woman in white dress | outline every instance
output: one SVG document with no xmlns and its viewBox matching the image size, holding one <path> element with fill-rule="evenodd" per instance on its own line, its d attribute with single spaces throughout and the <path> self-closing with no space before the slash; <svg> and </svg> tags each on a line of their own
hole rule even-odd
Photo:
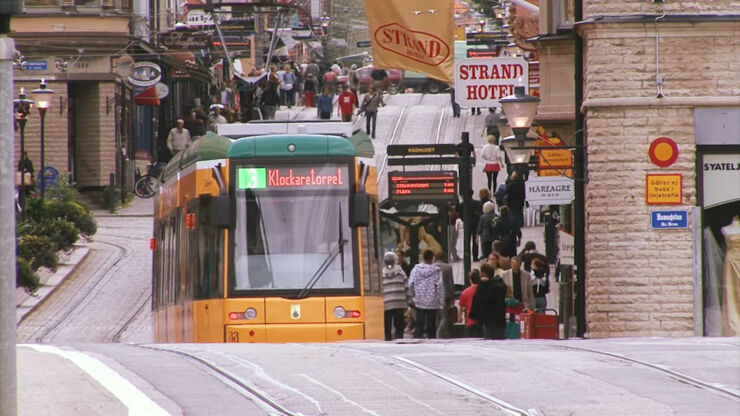
<svg viewBox="0 0 740 416">
<path fill-rule="evenodd" d="M 725 238 L 726 248 L 723 270 L 723 299 L 724 303 L 723 312 L 723 335 L 728 336 L 736 336 L 740 335 L 740 217 L 736 214 L 729 225 L 722 227 L 721 231 Z"/>
</svg>

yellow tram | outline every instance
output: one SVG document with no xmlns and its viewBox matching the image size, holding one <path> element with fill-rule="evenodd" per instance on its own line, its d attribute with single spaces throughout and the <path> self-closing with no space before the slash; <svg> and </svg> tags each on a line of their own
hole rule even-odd
<svg viewBox="0 0 740 416">
<path fill-rule="evenodd" d="M 381 257 L 378 230 L 377 176 L 371 146 L 363 133 L 348 137 L 315 133 L 307 134 L 299 128 L 300 133 L 255 135 L 234 140 L 211 133 L 201 137 L 173 158 L 167 166 L 155 203 L 153 249 L 153 325 L 156 342 L 319 342 L 383 338 L 383 309 L 380 268 Z M 232 131 L 249 130 L 250 123 L 239 126 L 229 125 Z M 311 123 L 313 132 L 322 129 Z"/>
</svg>

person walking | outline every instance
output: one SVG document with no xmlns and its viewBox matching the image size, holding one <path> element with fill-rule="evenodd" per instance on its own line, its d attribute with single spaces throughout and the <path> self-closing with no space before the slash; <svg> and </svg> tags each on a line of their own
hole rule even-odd
<svg viewBox="0 0 740 416">
<path fill-rule="evenodd" d="M 224 124 L 228 123 L 227 119 L 221 114 L 221 107 L 217 106 L 213 106 L 212 114 L 209 117 L 209 126 L 208 130 L 213 132 L 217 132 L 217 124 Z"/>
<path fill-rule="evenodd" d="M 506 324 L 506 306 L 505 302 L 507 287 L 500 275 L 495 275 L 495 270 L 492 265 L 485 263 L 480 267 L 481 277 L 481 282 L 477 287 L 472 301 L 470 317 L 476 321 L 481 323 L 483 328 L 483 336 L 487 339 L 504 339 L 504 335 Z"/>
<path fill-rule="evenodd" d="M 373 139 L 375 138 L 378 108 L 385 105 L 382 94 L 377 91 L 374 86 L 370 86 L 368 92 L 364 97 L 360 108 L 360 112 L 365 114 L 366 120 L 366 131 Z"/>
<path fill-rule="evenodd" d="M 415 265 L 411 272 L 409 283 L 414 305 L 416 320 L 416 325 L 414 331 L 414 338 L 421 338 L 425 336 L 428 338 L 435 338 L 436 334 L 436 319 L 438 311 L 442 309 L 444 305 L 444 286 L 440 269 L 433 264 L 434 254 L 431 250 L 427 249 L 422 253 L 423 262 Z"/>
<path fill-rule="evenodd" d="M 355 95 L 349 90 L 349 86 L 345 83 L 342 87 L 342 93 L 338 96 L 337 105 L 337 111 L 343 122 L 351 122 L 357 102 Z"/>
<path fill-rule="evenodd" d="M 450 92 L 451 104 L 454 118 L 460 118 L 461 116 L 461 109 L 460 105 L 456 102 L 455 92 L 455 88 L 450 88 Z"/>
<path fill-rule="evenodd" d="M 504 193 L 504 204 L 508 206 L 513 217 L 521 228 L 524 224 L 524 218 L 523 213 L 525 202 L 525 184 L 520 174 L 516 171 L 513 171 L 506 182 L 506 187 Z"/>
<path fill-rule="evenodd" d="M 547 259 L 545 255 L 538 252 L 536 248 L 536 244 L 532 241 L 527 241 L 524 245 L 522 251 L 518 255 L 522 260 L 522 267 L 527 271 L 531 271 L 531 267 L 532 261 L 536 258 L 542 260 L 545 265 L 546 271 L 549 271 L 549 265 Z"/>
<path fill-rule="evenodd" d="M 545 262 L 542 259 L 534 258 L 531 265 L 532 270 L 531 272 L 532 276 L 531 285 L 533 290 L 535 307 L 537 309 L 543 309 L 547 308 L 547 302 L 546 295 L 550 292 L 549 281 L 549 268 Z"/>
<path fill-rule="evenodd" d="M 502 245 L 500 252 L 503 255 L 508 258 L 512 257 L 516 255 L 516 247 L 519 246 L 522 236 L 521 229 L 517 221 L 511 217 L 509 207 L 505 205 L 500 210 L 500 216 L 497 221 L 493 231 L 496 239 L 501 241 Z"/>
<path fill-rule="evenodd" d="M 459 300 L 458 322 L 463 322 L 463 318 L 464 316 L 465 332 L 465 336 L 469 338 L 478 338 L 483 336 L 481 324 L 470 317 L 470 312 L 473 298 L 475 294 L 477 287 L 481 280 L 480 276 L 480 272 L 477 268 L 473 268 L 469 273 L 468 277 L 470 284 L 461 294 Z"/>
<path fill-rule="evenodd" d="M 491 193 L 495 192 L 497 185 L 497 179 L 499 172 L 504 164 L 504 160 L 503 153 L 500 149 L 497 143 L 497 139 L 493 135 L 489 135 L 487 139 L 487 144 L 483 146 L 481 153 L 481 159 L 483 160 L 484 166 L 483 171 L 485 172 L 487 179 L 487 186 Z"/>
<path fill-rule="evenodd" d="M 497 216 L 495 212 L 495 207 L 492 201 L 486 201 L 483 206 L 483 213 L 478 222 L 477 234 L 480 242 L 480 247 L 481 259 L 487 259 L 492 250 L 492 244 L 496 237 L 494 229 L 497 221 Z"/>
<path fill-rule="evenodd" d="M 330 92 L 330 87 L 326 86 L 325 85 L 321 96 L 319 96 L 317 106 L 317 111 L 320 119 L 331 119 L 331 115 L 333 110 L 333 96 Z"/>
<path fill-rule="evenodd" d="M 522 261 L 517 255 L 510 260 L 511 268 L 503 273 L 502 278 L 507 287 L 507 298 L 514 298 L 524 308 L 531 310 L 535 309 L 535 294 L 533 289 L 532 280 L 530 273 L 521 269 Z"/>
<path fill-rule="evenodd" d="M 189 146 L 191 141 L 190 131 L 184 127 L 185 123 L 183 119 L 177 119 L 175 127 L 171 129 L 168 135 L 167 140 L 167 146 L 170 151 L 173 155 L 183 150 Z"/>
<path fill-rule="evenodd" d="M 435 260 L 434 265 L 440 269 L 442 277 L 444 294 L 444 304 L 442 309 L 438 312 L 437 321 L 437 330 L 436 334 L 438 338 L 446 339 L 451 337 L 451 329 L 452 321 L 450 318 L 450 313 L 454 307 L 454 280 L 452 267 L 445 260 L 443 251 L 439 250 L 434 253 Z"/>
<path fill-rule="evenodd" d="M 404 326 L 404 313 L 411 300 L 408 277 L 399 265 L 397 256 L 392 252 L 387 252 L 384 256 L 383 281 L 384 318 L 385 340 L 389 342 L 393 339 L 403 338 Z"/>
<path fill-rule="evenodd" d="M 261 96 L 263 117 L 267 120 L 274 120 L 277 109 L 280 104 L 280 98 L 279 94 L 277 90 L 277 84 L 272 82 L 268 82 Z"/>
<path fill-rule="evenodd" d="M 281 102 L 282 104 L 287 106 L 290 110 L 294 104 L 295 96 L 295 92 L 297 84 L 297 79 L 291 66 L 285 66 L 285 67 L 281 74 L 280 92 Z"/>
<path fill-rule="evenodd" d="M 409 277 L 412 269 L 412 266 L 405 260 L 406 258 L 406 254 L 403 249 L 400 247 L 395 250 L 396 257 L 397 255 L 398 262 L 400 266 L 406 274 Z"/>
<path fill-rule="evenodd" d="M 497 112 L 497 108 L 494 107 L 489 108 L 489 113 L 485 116 L 486 134 L 488 136 L 494 136 L 496 145 L 500 144 L 499 143 L 500 135 L 499 124 L 501 120 L 501 114 Z"/>
<path fill-rule="evenodd" d="M 307 73 L 304 83 L 304 92 L 303 90 L 304 98 L 304 105 L 307 109 L 314 106 L 314 98 L 318 87 L 317 82 L 312 73 Z"/>
</svg>

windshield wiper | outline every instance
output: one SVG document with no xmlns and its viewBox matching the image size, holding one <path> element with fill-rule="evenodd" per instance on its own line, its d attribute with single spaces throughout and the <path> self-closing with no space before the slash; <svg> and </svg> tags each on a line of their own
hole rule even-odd
<svg viewBox="0 0 740 416">
<path fill-rule="evenodd" d="M 344 246 L 348 241 L 343 238 L 343 228 L 341 202 L 339 205 L 339 232 L 337 244 L 332 249 L 314 274 L 303 289 L 299 293 L 297 297 L 298 299 L 302 299 L 306 297 L 318 281 L 323 275 L 336 258 L 338 256 L 342 257 L 340 258 L 341 264 L 342 282 L 345 282 L 344 257 Z"/>
<path fill-rule="evenodd" d="M 343 247 L 348 241 L 341 238 L 337 243 L 327 255 L 327 256 L 303 289 L 299 293 L 296 298 L 298 299 L 302 299 L 306 297 L 318 281 L 337 257 L 343 252 Z"/>
</svg>

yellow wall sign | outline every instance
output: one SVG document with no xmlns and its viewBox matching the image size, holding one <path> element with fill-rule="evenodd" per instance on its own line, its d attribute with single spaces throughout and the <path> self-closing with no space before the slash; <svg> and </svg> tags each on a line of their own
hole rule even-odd
<svg viewBox="0 0 740 416">
<path fill-rule="evenodd" d="M 552 168 L 568 168 L 572 166 L 572 151 L 565 149 L 545 149 L 539 149 L 540 155 L 538 160 L 539 162 L 539 168 L 543 169 Z"/>
<path fill-rule="evenodd" d="M 573 179 L 573 170 L 569 168 L 567 169 L 544 169 L 540 168 L 538 171 L 538 176 L 542 177 L 547 176 L 565 176 Z"/>
<path fill-rule="evenodd" d="M 651 205 L 660 205 L 681 204 L 682 200 L 682 174 L 646 174 L 646 204 Z"/>
</svg>

